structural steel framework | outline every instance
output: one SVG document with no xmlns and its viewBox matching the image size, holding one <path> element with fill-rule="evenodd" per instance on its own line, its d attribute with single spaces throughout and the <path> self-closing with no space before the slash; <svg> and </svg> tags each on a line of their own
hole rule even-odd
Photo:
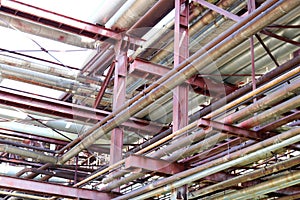
<svg viewBox="0 0 300 200">
<path fill-rule="evenodd" d="M 77 67 L 64 64 L 65 60 L 57 58 L 55 53 L 67 53 L 61 51 L 44 48 L 43 42 L 39 43 L 31 39 L 48 58 L 38 56 L 28 49 L 24 51 L 0 47 L 0 69 L 1 75 L 0 94 L 0 196 L 4 199 L 136 199 L 279 199 L 299 199 L 300 193 L 300 126 L 300 78 L 300 38 L 300 0 L 163 0 L 103 1 L 102 13 L 97 14 L 97 19 L 87 21 L 57 13 L 53 10 L 29 4 L 24 1 L 6 0 L 1 2 L 0 13 L 0 25 L 8 29 L 57 41 L 91 52 L 85 62 L 83 66 Z M 58 97 L 51 97 L 38 92 L 38 87 L 63 94 Z M 13 82 L 23 83 L 25 87 L 15 88 Z M 7 85 L 3 84 L 8 80 L 14 81 Z"/>
</svg>

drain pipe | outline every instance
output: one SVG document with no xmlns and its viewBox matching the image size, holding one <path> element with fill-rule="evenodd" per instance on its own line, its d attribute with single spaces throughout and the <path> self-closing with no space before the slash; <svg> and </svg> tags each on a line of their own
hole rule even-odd
<svg viewBox="0 0 300 200">
<path fill-rule="evenodd" d="M 191 169 L 181 172 L 169 177 L 159 180 L 141 188 L 135 191 L 116 198 L 113 200 L 130 199 L 135 200 L 142 199 L 146 199 L 151 197 L 157 194 L 162 194 L 186 184 L 191 183 L 207 176 L 227 169 L 234 166 L 239 165 L 246 165 L 252 162 L 268 157 L 272 157 L 274 155 L 270 152 L 276 152 L 276 151 L 285 147 L 291 145 L 300 141 L 300 126 L 280 134 L 246 148 L 238 151 L 226 156 L 221 158 Z M 135 198 L 138 194 L 144 194 Z M 153 188 L 159 188 L 154 190 Z"/>
<path fill-rule="evenodd" d="M 215 198 L 215 200 L 223 200 L 232 199 L 239 200 L 254 199 L 255 197 L 285 188 L 295 185 L 300 183 L 300 171 L 295 171 L 297 172 L 288 172 L 288 174 L 287 175 L 283 175 L 265 182 L 258 184 L 254 186 L 239 190 L 239 191 L 228 194 L 218 198 Z"/>
<path fill-rule="evenodd" d="M 237 184 L 250 181 L 274 173 L 287 169 L 288 169 L 299 164 L 300 162 L 300 156 L 298 156 L 288 160 L 282 161 L 260 169 L 245 174 L 213 185 L 204 188 L 196 191 L 194 192 L 189 193 L 189 198 L 187 199 L 192 199 L 209 194 L 210 193 L 220 190 L 222 190 L 231 186 L 237 185 Z"/>
<path fill-rule="evenodd" d="M 93 144 L 95 140 L 106 134 L 111 130 L 125 121 L 130 117 L 168 92 L 177 85 L 182 83 L 196 73 L 197 73 L 206 66 L 213 60 L 219 57 L 224 53 L 233 48 L 264 27 L 284 15 L 284 14 L 298 6 L 300 2 L 291 0 L 283 1 L 275 1 L 278 3 L 273 4 L 274 0 L 270 0 L 265 6 L 262 6 L 242 20 L 231 29 L 224 33 L 225 38 L 223 41 L 223 37 L 217 38 L 204 48 L 193 55 L 175 69 L 171 70 L 168 74 L 160 79 L 151 86 L 146 89 L 146 96 L 144 92 L 134 98 L 126 103 L 118 110 L 113 114 L 118 113 L 115 115 L 111 115 L 102 121 L 104 122 L 98 124 L 88 132 L 81 137 L 76 142 L 83 140 L 71 149 L 61 157 L 59 163 L 64 163 L 79 153 L 79 152 Z M 260 13 L 270 7 L 269 3 L 273 3 L 272 7 L 269 12 Z M 228 37 L 229 34 L 238 29 L 238 31 Z M 158 86 L 157 83 L 162 82 L 164 83 Z M 214 48 L 208 48 L 211 44 Z M 136 102 L 131 105 L 132 101 Z M 220 43 L 217 45 L 214 43 Z M 246 23 L 247 25 L 243 27 Z"/>
</svg>

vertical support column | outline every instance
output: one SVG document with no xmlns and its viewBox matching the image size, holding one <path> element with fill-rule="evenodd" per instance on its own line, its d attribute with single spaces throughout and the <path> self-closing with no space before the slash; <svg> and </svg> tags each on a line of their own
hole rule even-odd
<svg viewBox="0 0 300 200">
<path fill-rule="evenodd" d="M 251 36 L 250 39 L 251 56 L 252 75 L 252 86 L 254 91 L 256 88 L 256 82 L 255 73 L 256 75 L 255 68 L 255 62 L 254 45 L 254 36 Z M 255 0 L 248 0 L 247 5 L 248 3 L 248 12 L 250 13 L 254 11 L 256 9 L 255 4 Z"/>
<path fill-rule="evenodd" d="M 175 0 L 175 20 L 174 43 L 174 69 L 183 61 L 189 57 L 189 36 L 188 32 L 189 16 L 189 0 Z M 188 84 L 182 84 L 173 89 L 173 131 L 177 131 L 188 124 Z M 187 186 L 183 186 L 176 189 L 171 192 L 171 200 L 183 199 L 187 199 Z"/>
<path fill-rule="evenodd" d="M 115 48 L 116 59 L 115 64 L 114 82 L 113 95 L 113 111 L 117 109 L 122 106 L 125 102 L 126 98 L 125 99 L 126 93 L 126 81 L 128 60 L 127 59 L 127 54 L 128 46 L 126 41 L 124 40 L 118 43 Z M 122 158 L 123 138 L 124 134 L 122 129 L 120 128 L 114 128 L 111 135 L 110 158 L 110 163 L 111 165 L 121 160 Z M 115 191 L 119 191 L 119 187 L 118 189 L 114 190 Z"/>
</svg>

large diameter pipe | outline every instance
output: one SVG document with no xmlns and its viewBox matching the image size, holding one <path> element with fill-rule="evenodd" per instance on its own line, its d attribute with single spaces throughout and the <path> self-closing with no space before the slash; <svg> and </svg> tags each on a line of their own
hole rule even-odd
<svg viewBox="0 0 300 200">
<path fill-rule="evenodd" d="M 213 44 L 217 43 L 214 48 L 208 49 L 204 54 L 202 49 L 189 58 L 175 69 L 170 71 L 166 76 L 161 78 L 158 82 L 164 80 L 171 75 L 173 76 L 169 78 L 163 83 L 141 98 L 139 95 L 133 100 L 139 99 L 126 109 L 122 111 L 123 107 L 116 111 L 117 115 L 111 120 L 99 128 L 99 124 L 97 124 L 87 138 L 84 134 L 84 139 L 64 155 L 60 159 L 59 163 L 63 163 L 70 159 L 79 153 L 79 152 L 93 144 L 95 140 L 101 137 L 125 121 L 130 117 L 168 92 L 178 85 L 182 83 L 208 65 L 212 60 L 216 59 L 226 52 L 238 45 L 240 43 L 244 41 L 249 37 L 260 30 L 267 25 L 273 22 L 291 10 L 297 7 L 300 3 L 299 1 L 293 1 L 290 0 L 286 1 L 274 1 L 278 3 L 275 3 L 268 12 L 260 13 L 263 10 L 268 8 L 263 6 L 246 17 L 231 29 L 224 33 L 225 37 L 230 33 L 237 28 L 242 28 L 233 34 L 221 42 L 220 42 L 218 38 L 206 46 L 207 47 Z M 129 101 L 123 106 L 128 106 Z M 114 116 L 110 116 L 106 119 L 110 119 Z M 271 0 L 267 3 L 275 2 Z M 247 22 L 248 24 L 243 27 Z M 100 123 L 102 125 L 102 124 L 106 122 Z M 147 88 L 151 89 L 152 87 Z"/>
<path fill-rule="evenodd" d="M 286 175 L 283 175 L 265 182 L 258 184 L 254 186 L 239 190 L 239 191 L 217 198 L 214 199 L 216 200 L 223 200 L 232 199 L 239 200 L 254 199 L 255 197 L 285 188 L 295 185 L 300 183 L 300 171 L 295 171 L 297 172 L 290 172 Z"/>
<path fill-rule="evenodd" d="M 137 200 L 140 199 L 146 199 L 151 197 L 157 194 L 165 193 L 189 183 L 191 183 L 207 176 L 227 169 L 234 166 L 239 165 L 246 165 L 255 161 L 269 157 L 273 156 L 272 152 L 275 152 L 287 146 L 291 145 L 300 141 L 300 127 L 297 127 L 281 134 L 273 137 L 231 154 L 219 159 L 210 162 L 194 168 L 181 172 L 167 178 L 154 182 L 135 191 L 130 193 L 114 199 L 114 200 L 127 199 Z M 141 193 L 145 193 L 135 198 L 131 198 Z M 159 188 L 154 190 L 153 188 Z"/>
<path fill-rule="evenodd" d="M 232 186 L 249 181 L 254 180 L 261 177 L 287 169 L 288 169 L 299 164 L 300 162 L 300 157 L 298 156 L 293 158 L 273 164 L 254 171 L 252 172 L 247 173 L 219 183 L 200 189 L 194 192 L 189 193 L 189 199 L 193 199 L 216 191 L 219 191 Z"/>
<path fill-rule="evenodd" d="M 31 70 L 17 68 L 2 64 L 0 64 L 1 74 L 2 77 L 12 79 L 25 81 L 23 82 L 38 82 L 39 85 L 42 85 L 50 88 L 54 88 L 63 91 L 68 91 L 89 94 L 94 94 L 97 89 L 97 88 L 92 89 L 84 84 L 77 82 L 79 81 L 69 79 L 46 74 L 38 72 L 30 71 Z"/>
<path fill-rule="evenodd" d="M 45 155 L 46 154 L 31 151 L 22 149 L 20 148 L 8 145 L 1 145 L 0 143 L 0 152 L 5 152 L 18 155 L 25 157 L 33 158 L 34 159 L 42 162 L 49 163 L 53 163 L 53 164 L 57 163 L 57 159 L 58 160 L 56 157 Z"/>
<path fill-rule="evenodd" d="M 0 13 L 0 26 L 16 29 L 25 33 L 27 33 L 35 35 L 53 40 L 61 42 L 75 46 L 81 47 L 83 48 L 94 49 L 97 47 L 98 43 L 96 40 L 79 36 L 74 34 L 67 33 L 54 28 L 50 28 L 36 24 L 37 23 L 27 21 L 21 18 L 16 16 L 12 17 L 6 14 L 2 13 Z"/>
</svg>

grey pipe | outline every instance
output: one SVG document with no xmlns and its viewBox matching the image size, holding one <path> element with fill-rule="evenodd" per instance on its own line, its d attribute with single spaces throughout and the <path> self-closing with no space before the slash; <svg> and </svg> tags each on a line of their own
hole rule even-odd
<svg viewBox="0 0 300 200">
<path fill-rule="evenodd" d="M 5 152 L 18 155 L 25 157 L 27 157 L 35 159 L 35 160 L 47 163 L 53 163 L 53 164 L 57 163 L 58 159 L 56 157 L 45 155 L 45 154 L 32 151 L 26 150 L 16 147 L 8 145 L 1 145 L 0 143 L 0 152 Z"/>
<path fill-rule="evenodd" d="M 11 78 L 9 79 L 14 79 L 14 78 L 18 80 L 19 77 L 21 77 L 29 82 L 33 80 L 34 81 L 38 82 L 51 88 L 52 87 L 56 89 L 60 89 L 62 91 L 70 91 L 88 94 L 94 94 L 97 89 L 97 88 L 92 89 L 89 87 L 76 81 L 64 78 L 62 78 L 50 75 L 37 72 L 30 71 L 26 69 L 20 69 L 6 65 L 2 64 L 0 64 L 1 76 L 5 78 L 6 77 Z"/>
</svg>

